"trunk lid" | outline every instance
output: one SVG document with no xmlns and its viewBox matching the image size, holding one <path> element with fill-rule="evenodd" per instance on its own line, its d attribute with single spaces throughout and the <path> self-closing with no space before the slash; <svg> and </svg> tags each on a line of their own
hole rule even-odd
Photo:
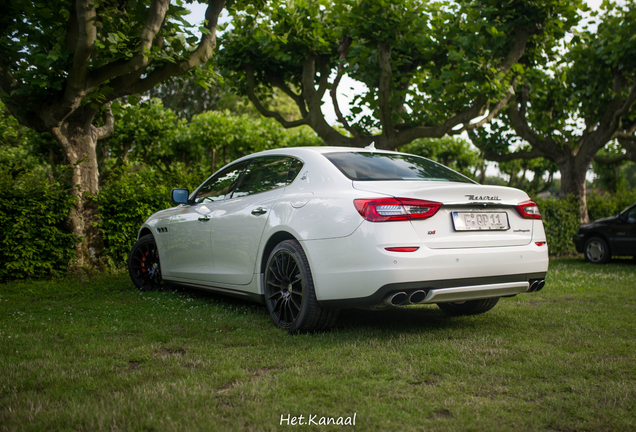
<svg viewBox="0 0 636 432">
<path fill-rule="evenodd" d="M 353 187 L 359 191 L 383 194 L 394 197 L 410 198 L 440 202 L 444 205 L 432 218 L 410 221 L 421 240 L 427 247 L 434 249 L 491 247 L 498 246 L 516 246 L 529 244 L 532 240 L 533 220 L 522 218 L 515 208 L 516 205 L 529 199 L 526 193 L 517 189 L 498 186 L 487 186 L 455 182 L 399 181 L 353 181 Z M 474 227 L 485 218 L 502 221 L 506 218 L 510 228 L 503 230 L 487 230 L 488 221 L 480 230 L 461 230 L 460 223 Z M 455 222 L 453 212 L 459 220 Z"/>
</svg>

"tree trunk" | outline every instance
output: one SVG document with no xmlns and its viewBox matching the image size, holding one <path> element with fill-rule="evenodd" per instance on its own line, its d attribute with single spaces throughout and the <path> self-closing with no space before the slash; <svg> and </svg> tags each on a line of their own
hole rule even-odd
<svg viewBox="0 0 636 432">
<path fill-rule="evenodd" d="M 561 198 L 573 196 L 579 201 L 579 216 L 581 223 L 587 223 L 590 221 L 587 209 L 586 198 L 586 175 L 591 159 L 586 163 L 579 158 L 570 156 L 561 161 L 557 162 L 561 176 L 561 184 L 559 194 Z"/>
<path fill-rule="evenodd" d="M 64 150 L 69 163 L 72 169 L 72 193 L 76 200 L 74 207 L 70 211 L 67 221 L 72 232 L 81 238 L 76 247 L 76 266 L 81 268 L 92 267 L 101 267 L 100 259 L 104 248 L 103 239 L 96 226 L 98 209 L 96 199 L 99 189 L 99 174 L 96 151 L 97 135 L 97 130 L 91 123 L 94 116 L 73 115 L 68 118 L 58 127 L 53 128 L 52 132 Z"/>
</svg>

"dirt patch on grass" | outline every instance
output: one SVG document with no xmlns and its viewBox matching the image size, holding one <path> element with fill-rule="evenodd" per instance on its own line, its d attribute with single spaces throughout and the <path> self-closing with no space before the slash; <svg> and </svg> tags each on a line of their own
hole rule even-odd
<svg viewBox="0 0 636 432">
<path fill-rule="evenodd" d="M 437 418 L 438 419 L 452 418 L 453 416 L 449 409 L 443 409 L 441 410 L 437 410 L 433 412 L 433 417 Z"/>
</svg>

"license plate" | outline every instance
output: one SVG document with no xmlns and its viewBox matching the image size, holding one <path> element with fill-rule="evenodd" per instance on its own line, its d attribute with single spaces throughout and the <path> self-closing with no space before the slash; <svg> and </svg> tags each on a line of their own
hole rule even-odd
<svg viewBox="0 0 636 432">
<path fill-rule="evenodd" d="M 507 213 L 505 212 L 452 212 L 454 226 L 456 231 L 483 230 L 506 230 L 510 229 Z"/>
</svg>

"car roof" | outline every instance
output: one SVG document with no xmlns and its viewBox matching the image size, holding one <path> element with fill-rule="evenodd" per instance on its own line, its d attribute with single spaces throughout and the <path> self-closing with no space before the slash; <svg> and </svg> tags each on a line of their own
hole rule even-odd
<svg viewBox="0 0 636 432">
<path fill-rule="evenodd" d="M 296 155 L 300 156 L 304 154 L 323 154 L 339 152 L 377 153 L 392 154 L 405 154 L 403 153 L 385 150 L 352 147 L 330 146 L 308 146 L 304 147 L 287 147 L 262 151 L 263 152 L 253 153 L 244 157 L 252 157 L 271 154 L 277 154 Z"/>
</svg>

